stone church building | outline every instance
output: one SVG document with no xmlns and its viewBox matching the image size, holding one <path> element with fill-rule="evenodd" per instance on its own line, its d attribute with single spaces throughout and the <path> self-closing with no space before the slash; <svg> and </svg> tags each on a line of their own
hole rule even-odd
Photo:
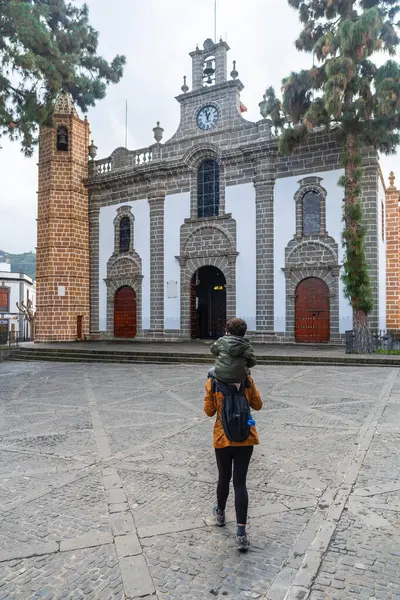
<svg viewBox="0 0 400 600">
<path fill-rule="evenodd" d="M 97 148 L 90 141 L 89 123 L 80 119 L 68 94 L 61 94 L 56 104 L 55 129 L 43 129 L 40 136 L 37 271 L 36 341 L 127 338 L 167 340 L 216 337 L 222 333 L 226 319 L 237 315 L 247 320 L 252 341 L 339 342 L 345 331 L 352 328 L 352 310 L 343 292 L 341 277 L 343 254 L 341 243 L 343 190 L 336 184 L 341 174 L 340 152 L 333 138 L 317 130 L 290 158 L 277 156 L 277 142 L 265 113 L 265 100 L 260 105 L 262 119 L 255 123 L 245 120 L 241 94 L 243 87 L 235 65 L 228 76 L 228 43 L 208 40 L 191 54 L 193 69 L 191 91 L 185 81 L 178 99 L 182 115 L 174 137 L 162 144 L 163 131 L 158 123 L 154 130 L 155 143 L 141 150 L 116 149 L 108 159 L 94 160 Z M 367 253 L 374 296 L 371 326 L 385 328 L 386 279 L 385 232 L 385 195 L 376 152 L 364 150 L 363 202 L 367 232 Z"/>
</svg>

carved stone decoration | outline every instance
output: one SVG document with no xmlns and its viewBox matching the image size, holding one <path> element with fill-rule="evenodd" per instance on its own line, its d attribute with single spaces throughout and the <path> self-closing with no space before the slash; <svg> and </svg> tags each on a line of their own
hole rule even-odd
<svg viewBox="0 0 400 600">
<path fill-rule="evenodd" d="M 129 206 L 125 206 L 118 209 L 116 217 L 114 221 L 115 233 L 115 237 L 114 252 L 108 261 L 107 266 L 107 277 L 105 281 L 107 288 L 107 336 L 114 337 L 114 301 L 116 292 L 122 287 L 127 286 L 132 288 L 136 292 L 137 315 L 137 333 L 139 336 L 142 332 L 142 261 L 140 255 L 133 249 L 134 237 L 134 217 Z M 131 230 L 130 234 L 131 240 L 128 252 L 120 253 L 119 236 L 119 227 L 121 219 L 128 217 L 131 219 Z"/>
<path fill-rule="evenodd" d="M 303 241 L 295 245 L 288 253 L 286 257 L 286 269 L 289 269 L 297 267 L 318 267 L 337 266 L 338 258 L 333 238 L 327 238 L 333 242 L 332 246 L 325 242 L 317 241 Z"/>
<path fill-rule="evenodd" d="M 204 257 L 236 255 L 235 241 L 227 230 L 220 226 L 207 224 L 196 228 L 186 239 L 181 255 L 181 257 L 190 258 L 200 256 Z"/>
</svg>

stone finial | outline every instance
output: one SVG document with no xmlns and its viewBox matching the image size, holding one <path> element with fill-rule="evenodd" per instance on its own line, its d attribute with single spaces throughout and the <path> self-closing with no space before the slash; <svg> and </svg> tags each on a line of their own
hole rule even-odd
<svg viewBox="0 0 400 600">
<path fill-rule="evenodd" d="M 88 151 L 89 157 L 93 160 L 96 158 L 98 150 L 98 147 L 95 145 L 93 140 L 92 139 L 91 144 L 88 149 Z"/>
<path fill-rule="evenodd" d="M 215 46 L 215 45 L 212 39 L 210 38 L 209 38 L 205 40 L 203 46 L 204 50 L 207 52 L 214 50 Z"/>
<path fill-rule="evenodd" d="M 390 188 L 395 188 L 395 179 L 396 179 L 395 175 L 393 171 L 391 171 L 389 177 Z"/>
<path fill-rule="evenodd" d="M 163 137 L 164 129 L 160 126 L 160 122 L 157 122 L 157 125 L 154 129 L 153 127 L 154 137 L 157 143 L 160 143 Z"/>
<path fill-rule="evenodd" d="M 189 88 L 187 84 L 187 78 L 188 77 L 184 76 L 184 83 L 182 87 L 181 88 L 182 91 L 185 95 L 189 90 Z"/>
<path fill-rule="evenodd" d="M 78 114 L 75 108 L 71 94 L 63 90 L 59 94 L 56 100 L 54 109 L 54 113 L 62 115 L 68 114 L 78 116 Z"/>
<path fill-rule="evenodd" d="M 239 74 L 236 68 L 236 61 L 233 61 L 233 69 L 230 75 L 231 75 L 232 79 L 235 80 L 238 78 Z"/>
<path fill-rule="evenodd" d="M 260 113 L 263 118 L 266 119 L 268 115 L 267 108 L 268 103 L 267 102 L 267 97 L 265 93 L 263 96 L 263 101 L 259 103 Z"/>
</svg>

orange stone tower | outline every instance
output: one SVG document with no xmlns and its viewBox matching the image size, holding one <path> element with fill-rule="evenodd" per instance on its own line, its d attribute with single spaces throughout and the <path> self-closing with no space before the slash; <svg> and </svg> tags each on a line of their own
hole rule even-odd
<svg viewBox="0 0 400 600">
<path fill-rule="evenodd" d="M 90 130 L 88 122 L 80 119 L 75 109 L 70 95 L 62 92 L 56 101 L 54 121 L 54 128 L 41 128 L 39 144 L 39 171 L 37 253 L 37 304 L 35 342 L 69 341 L 83 338 L 89 335 L 90 319 L 89 268 L 89 234 L 88 191 L 84 184 L 88 174 L 88 150 Z"/>
<path fill-rule="evenodd" d="M 386 314 L 386 323 L 387 329 L 400 329 L 400 209 L 399 207 L 400 193 L 394 185 L 395 179 L 394 173 L 392 171 L 389 178 L 390 185 L 386 190 Z"/>
</svg>

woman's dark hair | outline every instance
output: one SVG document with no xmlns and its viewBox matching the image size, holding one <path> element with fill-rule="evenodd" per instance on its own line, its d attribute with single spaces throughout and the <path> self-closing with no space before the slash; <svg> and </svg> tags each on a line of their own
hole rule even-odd
<svg viewBox="0 0 400 600">
<path fill-rule="evenodd" d="M 243 319 L 237 318 L 233 318 L 228 321 L 226 325 L 226 329 L 227 333 L 240 337 L 244 337 L 247 331 L 247 324 Z"/>
</svg>

